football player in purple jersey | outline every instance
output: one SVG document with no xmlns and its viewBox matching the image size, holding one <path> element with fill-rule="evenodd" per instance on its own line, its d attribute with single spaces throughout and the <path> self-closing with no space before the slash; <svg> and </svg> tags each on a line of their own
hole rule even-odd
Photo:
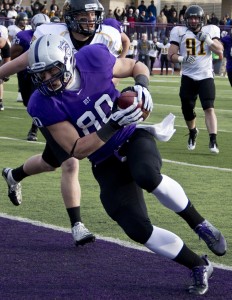
<svg viewBox="0 0 232 300">
<path fill-rule="evenodd" d="M 72 54 L 72 47 L 65 38 L 58 35 L 45 35 L 33 43 L 29 50 L 29 71 L 38 90 L 34 92 L 30 99 L 27 109 L 36 124 L 41 127 L 45 127 L 60 146 L 71 156 L 81 159 L 87 157 L 92 165 L 92 172 L 99 185 L 101 201 L 107 213 L 124 231 L 132 240 L 142 244 L 152 251 L 184 266 L 192 270 L 193 284 L 188 287 L 189 294 L 204 295 L 209 289 L 208 279 L 212 276 L 213 268 L 206 255 L 200 256 L 190 250 L 180 237 L 169 231 L 151 224 L 147 211 L 143 193 L 143 189 L 154 195 L 161 203 L 184 219 L 188 224 L 206 243 L 209 249 L 215 254 L 220 256 L 225 254 L 227 246 L 226 241 L 221 232 L 199 214 L 187 197 L 182 187 L 175 180 L 161 173 L 162 160 L 154 139 L 150 132 L 135 126 L 141 119 L 142 111 L 137 106 L 138 101 L 144 99 L 144 108 L 151 113 L 153 106 L 152 98 L 148 90 L 149 82 L 149 70 L 143 63 L 127 58 L 115 58 L 109 51 L 105 45 L 97 44 L 84 47 L 76 54 Z M 138 99 L 129 107 L 121 110 L 117 108 L 117 97 L 121 94 L 116 89 L 112 81 L 113 77 L 119 78 L 134 77 L 135 85 L 124 90 L 138 91 Z"/>
<path fill-rule="evenodd" d="M 53 171 L 60 166 L 62 170 L 61 191 L 65 206 L 70 219 L 72 234 L 76 245 L 83 244 L 94 241 L 96 237 L 83 225 L 80 212 L 80 199 L 81 195 L 80 186 L 78 179 L 79 171 L 79 163 L 77 159 L 68 157 L 69 155 L 53 141 L 50 138 L 42 154 L 36 155 L 31 157 L 21 166 L 12 170 L 11 168 L 4 168 L 2 173 L 8 185 L 8 195 L 11 201 L 15 205 L 20 205 L 22 201 L 22 194 L 20 181 L 29 176 L 45 172 Z M 129 38 L 121 30 L 120 23 L 115 20 L 105 20 L 106 24 L 102 24 L 102 18 L 103 8 L 98 0 L 67 0 L 64 5 L 64 9 L 65 23 L 59 23 L 43 24 L 36 29 L 32 40 L 36 40 L 46 33 L 56 33 L 65 37 L 72 45 L 74 51 L 81 49 L 85 45 L 96 43 L 101 43 L 106 45 L 112 54 L 122 57 L 126 56 L 129 46 Z M 6 69 L 0 69 L 0 77 L 16 73 L 24 69 L 28 64 L 28 59 L 27 52 L 14 59 Z M 48 133 L 46 129 L 41 128 L 41 132 L 46 136 Z"/>
<path fill-rule="evenodd" d="M 15 37 L 15 41 L 11 48 L 11 58 L 12 60 L 18 57 L 29 49 L 31 41 L 32 38 L 37 26 L 38 26 L 45 23 L 50 23 L 50 20 L 48 16 L 44 14 L 40 13 L 34 16 L 31 20 L 31 25 L 32 29 L 21 31 L 17 33 Z M 22 96 L 23 104 L 27 107 L 28 102 L 31 95 L 34 90 L 34 87 L 31 80 L 30 76 L 27 71 L 26 69 L 17 73 L 18 81 L 19 88 Z M 28 133 L 27 140 L 32 141 L 36 141 L 37 139 L 37 133 L 38 129 L 36 125 L 34 124 L 33 123 Z"/>
<path fill-rule="evenodd" d="M 232 36 L 231 34 L 227 34 L 227 35 L 221 38 L 221 41 L 224 47 L 224 51 L 226 59 L 226 68 L 228 79 L 230 83 L 230 84 L 232 88 Z"/>
</svg>

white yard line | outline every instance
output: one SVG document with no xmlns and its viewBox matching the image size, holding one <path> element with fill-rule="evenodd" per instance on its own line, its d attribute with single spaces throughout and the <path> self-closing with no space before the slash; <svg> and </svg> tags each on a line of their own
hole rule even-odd
<svg viewBox="0 0 232 300">
<path fill-rule="evenodd" d="M 232 169 L 230 168 L 223 168 L 211 166 L 203 165 L 192 164 L 183 162 L 169 160 L 167 159 L 162 159 L 163 161 L 168 163 L 177 164 L 185 166 L 196 167 L 200 168 L 211 169 L 221 171 L 232 172 Z M 13 138 L 6 137 L 0 136 L 0 141 L 1 139 L 5 140 L 9 140 L 16 141 L 25 142 L 33 144 L 38 144 L 45 145 L 45 143 L 43 142 L 33 142 L 25 140 Z"/>
</svg>

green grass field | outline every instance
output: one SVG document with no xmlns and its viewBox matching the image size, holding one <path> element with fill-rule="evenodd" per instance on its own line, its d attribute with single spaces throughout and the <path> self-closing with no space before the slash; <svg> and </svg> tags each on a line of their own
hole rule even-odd
<svg viewBox="0 0 232 300">
<path fill-rule="evenodd" d="M 186 147 L 188 133 L 182 116 L 178 94 L 180 81 L 180 76 L 162 76 L 156 75 L 151 78 L 150 90 L 153 96 L 154 110 L 147 122 L 152 123 L 159 123 L 165 116 L 171 112 L 176 116 L 175 124 L 176 132 L 170 141 L 165 143 L 158 142 L 159 148 L 163 158 L 163 167 L 162 172 L 176 179 L 184 188 L 188 196 L 201 213 L 210 221 L 214 223 L 226 236 L 228 243 L 228 254 L 221 258 L 212 254 L 205 245 L 179 217 L 159 204 L 155 198 L 146 193 L 147 204 L 150 217 L 153 224 L 171 230 L 177 234 L 195 251 L 200 254 L 207 253 L 213 262 L 232 266 L 232 236 L 231 225 L 232 207 L 231 203 L 232 197 L 231 185 L 232 181 L 232 160 L 231 156 L 232 142 L 232 91 L 227 79 L 216 77 L 217 98 L 215 104 L 218 121 L 218 139 L 220 154 L 215 156 L 208 151 L 208 136 L 204 122 L 204 115 L 199 102 L 197 102 L 197 125 L 200 131 L 195 151 L 189 152 Z M 43 174 L 28 178 L 23 181 L 23 204 L 19 207 L 15 207 L 8 201 L 6 184 L 4 180 L 0 179 L 0 213 L 23 217 L 69 228 L 69 221 L 60 192 L 60 169 L 55 172 Z M 20 165 L 31 156 L 42 152 L 44 147 L 44 140 L 40 132 L 38 143 L 26 142 L 26 136 L 31 124 L 31 120 L 22 103 L 16 103 L 17 91 L 17 82 L 14 75 L 5 85 L 4 102 L 5 110 L 0 113 L 0 168 L 7 167 L 15 167 Z M 99 189 L 92 175 L 89 162 L 86 158 L 81 163 L 80 181 L 82 188 L 82 218 L 87 227 L 95 234 L 130 241 L 116 224 L 107 216 L 102 207 L 99 198 Z M 120 89 L 133 84 L 132 79 L 122 80 L 118 88 Z M 70 243 L 72 238 L 70 233 Z"/>
</svg>

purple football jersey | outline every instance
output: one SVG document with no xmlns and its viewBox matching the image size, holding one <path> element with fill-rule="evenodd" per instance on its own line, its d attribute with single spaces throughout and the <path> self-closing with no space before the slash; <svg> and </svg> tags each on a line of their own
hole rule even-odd
<svg viewBox="0 0 232 300">
<path fill-rule="evenodd" d="M 122 26 L 121 22 L 120 22 L 113 18 L 108 18 L 103 20 L 103 24 L 109 26 L 113 27 L 119 31 L 119 33 L 122 33 L 123 29 L 122 31 Z"/>
<path fill-rule="evenodd" d="M 106 46 L 102 44 L 94 44 L 84 47 L 75 54 L 76 66 L 80 73 L 81 80 L 79 89 L 74 91 L 68 90 L 67 89 L 55 96 L 51 97 L 45 96 L 37 90 L 35 91 L 30 99 L 27 109 L 37 125 L 45 127 L 54 124 L 64 121 L 68 121 L 73 124 L 81 137 L 96 131 L 100 129 L 109 119 L 111 114 L 114 101 L 120 94 L 112 82 L 112 71 L 116 58 L 111 54 Z M 134 131 L 136 126 L 132 125 L 124 128 L 119 131 L 102 147 L 88 158 L 96 164 L 113 154 L 114 150 L 121 146 Z"/>
<path fill-rule="evenodd" d="M 24 30 L 17 33 L 16 38 L 15 44 L 16 44 L 20 45 L 23 49 L 23 52 L 25 52 L 29 49 L 31 40 L 33 35 L 34 31 L 30 29 L 31 30 Z"/>
<path fill-rule="evenodd" d="M 227 60 L 226 64 L 226 68 L 228 72 L 232 72 L 232 37 L 229 35 L 224 36 L 226 37 L 221 38 L 221 40 L 224 45 L 225 56 Z"/>
</svg>

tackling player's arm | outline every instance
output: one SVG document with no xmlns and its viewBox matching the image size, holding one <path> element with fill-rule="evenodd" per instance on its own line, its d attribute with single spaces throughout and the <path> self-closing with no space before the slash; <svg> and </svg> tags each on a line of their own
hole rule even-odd
<svg viewBox="0 0 232 300">
<path fill-rule="evenodd" d="M 122 51 L 119 57 L 124 58 L 122 57 L 126 57 L 127 54 L 130 46 L 130 40 L 127 35 L 123 32 L 121 34 L 122 47 Z"/>
<path fill-rule="evenodd" d="M 146 65 L 141 62 L 136 62 L 135 60 L 127 58 L 119 58 L 116 60 L 116 64 L 114 65 L 113 74 L 114 77 L 119 78 L 134 77 L 135 80 L 138 75 L 144 75 L 147 79 L 148 82 L 149 80 L 150 75 L 149 70 Z"/>
<path fill-rule="evenodd" d="M 13 60 L 7 63 L 0 67 L 0 79 L 4 79 L 4 78 L 17 73 L 27 68 L 28 64 L 28 52 L 26 52 L 21 55 Z"/>
</svg>

